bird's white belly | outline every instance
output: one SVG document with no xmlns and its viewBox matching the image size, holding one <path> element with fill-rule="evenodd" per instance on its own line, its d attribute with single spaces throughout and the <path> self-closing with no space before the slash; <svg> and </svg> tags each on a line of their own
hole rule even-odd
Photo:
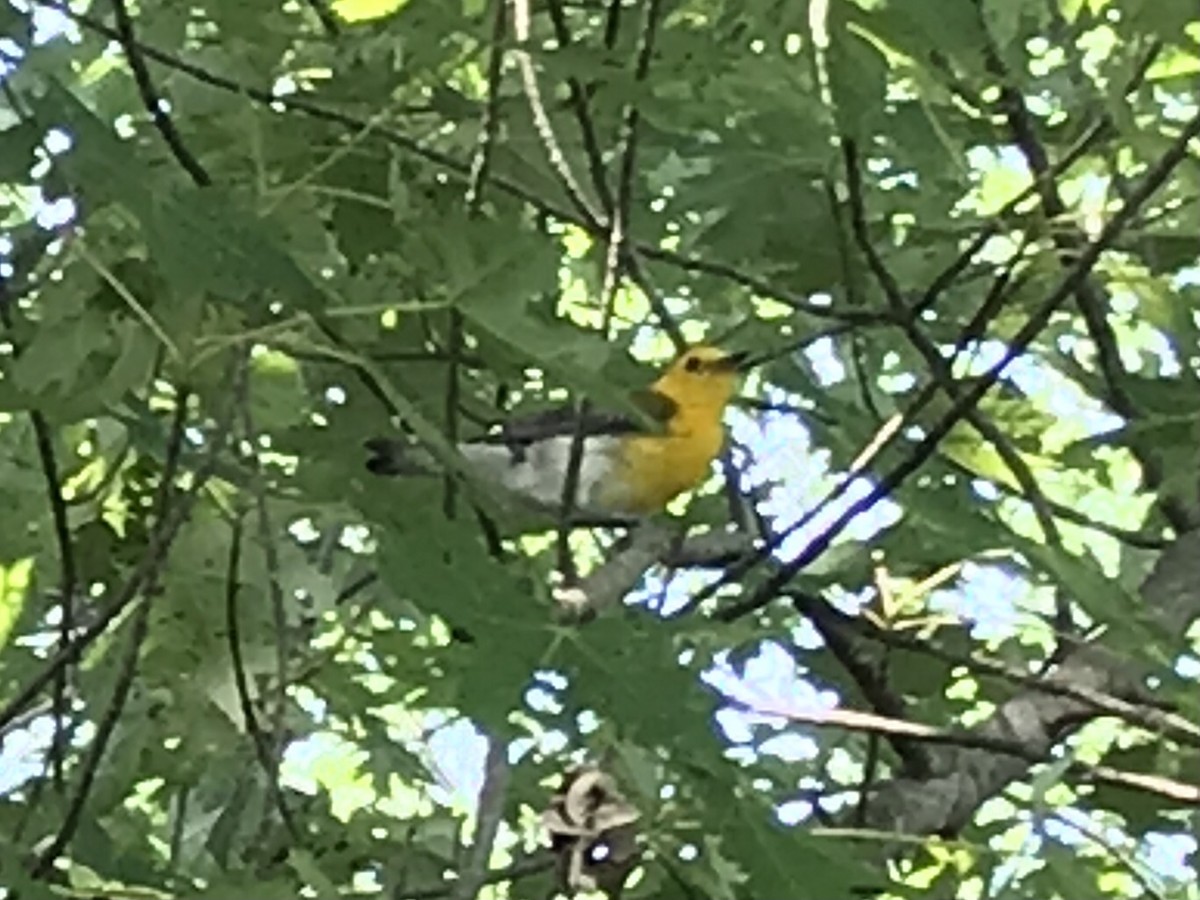
<svg viewBox="0 0 1200 900">
<path fill-rule="evenodd" d="M 545 439 L 529 445 L 518 456 L 504 444 L 464 444 L 460 450 L 483 479 L 499 485 L 540 505 L 556 508 L 561 506 L 573 441 L 572 436 L 567 435 Z M 609 508 L 611 501 L 601 504 L 601 497 L 619 499 L 619 485 L 615 483 L 619 446 L 617 439 L 610 436 L 592 436 L 584 439 L 579 469 L 577 500 L 574 506 L 577 511 L 618 512 Z"/>
</svg>

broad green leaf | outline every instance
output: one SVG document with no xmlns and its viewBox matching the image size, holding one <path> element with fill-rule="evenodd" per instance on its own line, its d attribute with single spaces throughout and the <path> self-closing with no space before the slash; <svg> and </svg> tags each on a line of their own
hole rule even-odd
<svg viewBox="0 0 1200 900">
<path fill-rule="evenodd" d="M 888 66 L 878 49 L 861 34 L 846 27 L 838 27 L 837 21 L 831 22 L 830 43 L 826 56 L 834 104 L 834 116 L 841 134 L 859 142 L 876 125 L 876 119 L 883 107 Z M 830 8 L 839 10 L 843 4 L 837 3 Z"/>
</svg>

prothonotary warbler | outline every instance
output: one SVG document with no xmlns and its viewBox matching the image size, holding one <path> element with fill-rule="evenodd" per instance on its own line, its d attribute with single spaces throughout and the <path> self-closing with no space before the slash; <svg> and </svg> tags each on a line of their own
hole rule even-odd
<svg viewBox="0 0 1200 900">
<path fill-rule="evenodd" d="M 651 431 L 633 418 L 619 413 L 590 410 L 581 417 L 576 407 L 567 407 L 511 418 L 493 431 L 457 444 L 474 476 L 523 497 L 537 507 L 560 510 L 576 432 L 579 428 L 583 436 L 574 509 L 580 516 L 621 519 L 642 517 L 662 510 L 674 497 L 701 484 L 724 443 L 723 412 L 736 392 L 739 373 L 748 356 L 701 345 L 685 350 L 648 389 L 634 393 L 633 402 L 660 427 Z M 411 445 L 399 440 L 376 437 L 365 444 L 372 454 L 366 468 L 378 475 L 414 474 L 430 468 L 414 461 Z"/>
</svg>

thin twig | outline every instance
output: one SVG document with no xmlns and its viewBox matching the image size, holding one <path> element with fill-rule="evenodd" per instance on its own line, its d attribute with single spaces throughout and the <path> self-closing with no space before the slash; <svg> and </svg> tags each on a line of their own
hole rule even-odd
<svg viewBox="0 0 1200 900">
<path fill-rule="evenodd" d="M 570 105 L 580 131 L 583 152 L 587 161 L 593 188 L 600 199 L 607 221 L 612 222 L 615 208 L 621 201 L 614 197 L 609 186 L 604 157 L 589 106 L 589 89 L 573 76 L 567 79 Z M 682 352 L 686 344 L 682 331 L 654 286 L 631 241 L 627 239 L 621 245 L 622 263 L 629 275 L 641 290 L 660 325 L 671 339 L 677 351 Z M 572 44 L 572 38 L 560 0 L 549 0 L 548 7 L 559 48 L 566 51 Z M 619 21 L 619 0 L 615 0 L 609 10 L 608 21 L 610 25 Z M 608 42 L 610 34 L 606 25 L 606 48 L 613 49 Z M 611 37 L 615 39 L 616 31 L 612 30 Z M 644 59 L 648 66 L 649 56 Z"/>
<path fill-rule="evenodd" d="M 69 645 L 74 627 L 74 603 L 77 579 L 74 546 L 71 535 L 66 500 L 63 496 L 52 428 L 43 413 L 35 407 L 29 414 L 45 484 L 59 553 L 60 574 L 59 581 L 59 652 Z M 54 729 L 50 747 L 52 783 L 60 794 L 64 789 L 63 770 L 69 729 L 66 724 L 68 712 L 69 667 L 65 667 L 54 678 L 51 709 Z M 8 279 L 0 273 L 0 323 L 11 336 L 14 329 L 11 307 L 13 302 Z"/>
<path fill-rule="evenodd" d="M 744 286 L 763 297 L 773 299 L 818 318 L 864 325 L 888 324 L 889 317 L 882 313 L 858 310 L 840 310 L 812 302 L 780 285 L 717 260 L 683 254 L 649 243 L 631 240 L 627 246 L 639 256 L 672 265 L 684 271 L 714 275 Z M 370 126 L 366 120 L 292 95 L 278 95 L 269 90 L 246 84 L 197 65 L 165 51 L 139 42 L 134 42 L 145 58 L 154 60 L 216 89 L 232 92 L 261 104 L 307 115 L 313 119 L 343 126 L 357 133 Z M 604 234 L 604 221 L 592 215 L 568 210 L 555 205 L 515 180 L 499 174 L 492 174 L 489 182 L 499 190 L 528 204 L 540 213 L 580 226 L 593 235 Z M 470 165 L 420 140 L 393 128 L 375 126 L 372 132 L 395 147 L 443 167 L 449 175 L 462 179 L 469 178 Z M 75 10 L 63 0 L 37 0 L 38 5 L 57 10 L 93 32 L 114 39 L 119 39 L 118 32 L 98 19 Z"/>
<path fill-rule="evenodd" d="M 908 340 L 925 361 L 934 380 L 951 401 L 959 400 L 961 392 L 950 367 L 933 342 L 921 330 L 916 320 L 906 314 L 905 301 L 899 285 L 871 240 L 867 220 L 861 173 L 856 147 L 852 141 L 846 140 L 843 147 L 848 199 L 855 243 L 868 262 L 868 266 L 884 292 L 888 303 Z M 967 422 L 993 446 L 1014 477 L 1031 506 L 1048 544 L 1061 549 L 1062 539 L 1045 496 L 1029 466 L 1005 434 L 977 409 L 970 408 L 963 414 Z M 1060 614 L 1056 623 L 1065 630 L 1070 625 L 1069 606 L 1064 617 Z"/>
<path fill-rule="evenodd" d="M 238 601 L 240 593 L 240 573 L 243 526 L 242 515 L 237 515 L 232 526 L 226 578 L 225 605 L 226 631 L 237 694 L 245 728 L 251 739 L 256 757 L 266 776 L 270 792 L 282 822 L 294 841 L 299 834 L 286 802 L 278 776 L 277 751 L 270 738 L 262 729 L 255 712 L 241 648 Z"/>
<path fill-rule="evenodd" d="M 503 42 L 506 23 L 506 0 L 493 0 L 494 7 L 487 81 L 487 92 L 479 138 L 471 162 L 465 200 L 468 218 L 474 219 L 480 215 L 498 128 L 498 110 L 504 58 Z M 461 384 L 461 371 L 459 360 L 463 353 L 463 336 L 464 326 L 462 313 L 455 307 L 449 314 L 449 329 L 446 351 L 449 361 L 447 369 L 447 383 L 443 407 L 447 442 L 452 446 L 458 443 Z M 443 480 L 443 513 L 449 519 L 455 518 L 458 480 L 453 473 L 448 473 Z"/>
<path fill-rule="evenodd" d="M 609 185 L 601 146 L 590 112 L 586 87 L 574 75 L 567 78 L 568 98 L 579 128 L 584 154 L 588 162 L 592 185 L 605 211 L 610 214 L 615 203 Z M 555 33 L 559 51 L 567 51 L 573 42 L 561 0 L 547 0 L 547 7 Z"/>
<path fill-rule="evenodd" d="M 46 685 L 52 681 L 63 668 L 77 661 L 85 650 L 94 643 L 140 594 L 145 586 L 153 582 L 166 563 L 171 546 L 179 530 L 187 520 L 196 499 L 214 473 L 236 408 L 232 406 L 208 437 L 208 448 L 203 460 L 194 470 L 191 487 L 165 514 L 150 533 L 146 548 L 134 571 L 121 589 L 74 641 L 55 654 L 37 675 L 30 679 L 0 711 L 0 731 L 29 705 Z M 164 466 L 163 482 L 173 481 L 174 473 L 167 473 Z"/>
<path fill-rule="evenodd" d="M 807 617 L 833 656 L 852 679 L 875 713 L 899 720 L 907 720 L 908 714 L 905 702 L 890 686 L 875 662 L 865 658 L 863 649 L 841 626 L 836 618 L 822 614 L 825 610 L 819 605 L 804 609 L 797 605 L 798 609 Z M 923 777 L 932 771 L 932 763 L 924 748 L 901 737 L 890 735 L 892 745 L 896 753 L 905 764 L 907 773 L 913 777 Z"/>
<path fill-rule="evenodd" d="M 339 606 L 352 599 L 364 590 L 379 580 L 378 571 L 372 570 L 361 575 L 340 590 L 333 600 L 333 606 Z"/>
<path fill-rule="evenodd" d="M 177 873 L 180 860 L 187 823 L 188 802 L 192 786 L 183 783 L 175 793 L 175 801 L 172 816 L 171 833 L 168 848 L 168 866 L 172 872 Z"/>
<path fill-rule="evenodd" d="M 829 727 L 884 736 L 900 736 L 934 745 L 983 750 L 997 754 L 1015 757 L 1035 764 L 1046 763 L 1043 754 L 1027 747 L 1017 740 L 970 732 L 938 728 L 914 721 L 897 719 L 846 708 L 811 710 L 787 709 L 755 705 L 727 696 L 724 700 L 732 707 L 748 714 L 780 718 L 794 723 L 820 727 Z M 1112 785 L 1142 792 L 1190 806 L 1200 805 L 1200 786 L 1161 776 L 1117 769 L 1109 766 L 1073 761 L 1067 769 L 1087 781 Z"/>
<path fill-rule="evenodd" d="M 270 774 L 273 779 L 277 776 L 277 760 L 284 743 L 284 723 L 287 699 L 288 665 L 291 644 L 276 533 L 268 505 L 266 480 L 259 454 L 257 435 L 250 410 L 249 378 L 242 383 L 241 395 L 238 399 L 241 410 L 243 437 L 246 445 L 245 456 L 250 476 L 250 487 L 255 510 L 258 540 L 264 555 L 274 632 L 277 688 L 271 719 L 269 747 L 273 767 Z"/>
<path fill-rule="evenodd" d="M 597 210 L 580 185 L 556 135 L 540 91 L 537 76 L 530 53 L 526 48 L 529 43 L 531 23 L 530 0 L 513 0 L 513 27 L 517 45 L 514 56 L 521 74 L 522 86 L 528 102 L 537 135 L 541 141 L 549 162 L 571 203 L 589 225 L 592 231 L 599 231 L 604 227 L 605 217 Z"/>
<path fill-rule="evenodd" d="M 1075 507 L 1055 500 L 1049 497 L 1043 497 L 1047 510 L 1056 518 L 1080 527 L 1104 534 L 1132 547 L 1150 550 L 1161 550 L 1168 544 L 1168 540 L 1161 536 L 1125 528 L 1092 518 Z M 1011 498 L 1028 501 L 1027 493 L 1018 485 L 1014 486 L 1002 481 L 991 482 L 998 491 Z M 952 459 L 946 458 L 944 462 L 968 478 L 977 478 L 977 474 L 964 465 Z"/>
<path fill-rule="evenodd" d="M 148 582 L 146 593 L 135 613 L 132 631 L 108 708 L 97 726 L 95 735 L 82 764 L 78 786 L 57 833 L 52 841 L 40 854 L 30 870 L 32 878 L 44 877 L 56 860 L 70 844 L 82 819 L 83 813 L 101 763 L 117 724 L 123 712 L 135 677 L 141 650 L 147 635 L 152 594 L 155 589 L 152 582 Z"/>
<path fill-rule="evenodd" d="M 211 184 L 211 179 L 204 167 L 185 145 L 179 132 L 154 86 L 133 29 L 132 20 L 125 0 L 112 0 L 118 40 L 125 53 L 143 104 L 174 157 L 190 176 L 197 186 L 207 186 Z"/>
<path fill-rule="evenodd" d="M 327 36 L 336 38 L 340 33 L 340 27 L 337 19 L 324 0 L 304 0 L 316 16 Z"/>
<path fill-rule="evenodd" d="M 59 602 L 59 652 L 69 645 L 75 625 L 74 606 L 77 579 L 74 546 L 71 536 L 65 500 L 61 488 L 51 429 L 43 414 L 35 408 L 29 412 L 45 482 L 60 557 Z M 55 679 L 52 697 L 52 710 L 54 730 L 50 748 L 52 779 L 55 789 L 61 793 L 63 789 L 63 767 L 66 750 L 66 720 L 69 715 L 69 703 L 67 696 L 70 672 L 68 667 L 63 669 Z"/>
<path fill-rule="evenodd" d="M 772 299 L 784 304 L 796 311 L 805 313 L 817 318 L 837 321 L 855 325 L 879 325 L 892 323 L 889 313 L 868 310 L 840 309 L 810 301 L 809 299 L 767 279 L 744 271 L 734 266 L 706 257 L 690 255 L 635 241 L 630 244 L 639 256 L 673 265 L 687 272 L 706 274 L 722 278 L 747 288 L 762 297 Z"/>
<path fill-rule="evenodd" d="M 1038 134 L 1037 126 L 1020 90 L 1016 88 L 997 48 L 990 41 L 984 52 L 988 67 L 1001 81 L 1000 95 L 996 105 L 1006 118 L 1011 136 L 1034 176 L 1046 217 L 1052 221 L 1061 219 L 1067 213 L 1047 151 Z M 1096 361 L 1105 387 L 1103 399 L 1113 411 L 1130 422 L 1142 420 L 1143 414 L 1125 387 L 1126 375 L 1121 359 L 1116 333 L 1107 319 L 1107 302 L 1092 279 L 1083 279 L 1074 289 L 1074 299 L 1096 351 Z M 1057 248 L 1060 265 L 1065 271 L 1087 238 L 1079 229 L 1050 228 L 1050 236 Z M 1147 487 L 1157 491 L 1167 479 L 1160 460 L 1139 441 L 1130 448 L 1137 458 Z M 1163 514 L 1177 531 L 1189 530 L 1194 525 L 1192 513 L 1176 497 L 1162 496 L 1159 501 Z M 1161 42 L 1155 41 L 1141 61 L 1123 94 L 1127 95 L 1139 86 L 1153 60 L 1161 50 Z"/>
<path fill-rule="evenodd" d="M 842 630 L 887 647 L 921 654 L 967 670 L 976 675 L 992 676 L 1031 691 L 1067 698 L 1086 705 L 1098 714 L 1115 717 L 1134 724 L 1151 732 L 1192 747 L 1200 747 L 1200 726 L 1165 709 L 1151 707 L 1147 697 L 1125 698 L 1073 684 L 1056 681 L 1017 668 L 1009 664 L 974 653 L 958 653 L 942 648 L 930 640 L 875 626 L 862 618 L 851 616 L 837 609 L 824 599 L 804 592 L 789 591 L 787 595 L 798 611 L 807 616 L 815 616 L 837 623 Z"/>
<path fill-rule="evenodd" d="M 937 382 L 926 384 L 900 416 L 894 416 L 883 424 L 858 454 L 841 478 L 827 494 L 775 539 L 780 543 L 790 534 L 797 532 L 813 522 L 845 494 L 876 457 L 909 425 L 913 423 L 937 393 Z M 963 328 L 955 345 L 955 354 L 962 352 L 971 342 L 980 338 L 1001 307 L 1010 290 L 1017 287 L 1009 281 L 1010 270 L 1006 269 L 998 275 L 980 307 Z M 685 612 L 693 611 L 723 588 L 738 581 L 771 555 L 777 547 L 776 541 L 768 541 L 759 551 L 747 555 L 731 564 L 722 576 L 697 592 L 684 606 Z"/>
<path fill-rule="evenodd" d="M 635 104 L 629 103 L 624 110 L 619 146 L 620 163 L 617 180 L 617 193 L 609 221 L 602 292 L 600 300 L 602 311 L 601 333 L 608 338 L 614 314 L 616 298 L 622 277 L 624 253 L 636 165 L 637 137 L 639 114 Z M 557 542 L 559 569 L 569 585 L 578 580 L 569 544 L 570 527 L 584 451 L 587 404 L 583 399 L 578 405 L 578 414 L 571 445 L 560 510 Z M 636 82 L 643 82 L 648 75 L 658 26 L 659 0 L 646 0 L 646 10 L 638 47 L 634 76 Z"/>
<path fill-rule="evenodd" d="M 612 50 L 615 46 L 619 35 L 621 14 L 623 0 L 609 0 L 606 11 L 604 32 L 603 37 L 604 45 L 607 50 Z"/>
<path fill-rule="evenodd" d="M 143 598 L 135 614 L 132 632 L 107 711 L 98 724 L 95 736 L 84 758 L 77 788 L 55 838 L 40 855 L 31 870 L 33 877 L 42 877 L 71 842 L 80 822 L 98 770 L 126 703 L 136 674 L 137 664 L 149 627 L 149 614 L 158 590 L 157 580 L 160 569 L 147 575 L 141 590 Z M 175 495 L 174 480 L 178 472 L 187 420 L 187 409 L 190 391 L 182 387 L 177 391 L 175 411 L 168 437 L 165 459 L 153 505 L 153 514 L 156 528 L 163 527 Z"/>
<path fill-rule="evenodd" d="M 958 278 L 974 258 L 992 238 L 999 234 L 1004 225 L 1010 221 L 1013 214 L 1026 201 L 1039 194 L 1044 178 L 1053 178 L 1066 172 L 1088 152 L 1105 132 L 1104 122 L 1097 122 L 1087 128 L 1081 137 L 1067 150 L 1059 161 L 1041 177 L 1035 177 L 1031 183 L 1019 192 L 992 215 L 967 246 L 931 282 L 921 297 L 910 309 L 910 315 L 917 318 L 936 303 L 940 297 Z"/>
</svg>

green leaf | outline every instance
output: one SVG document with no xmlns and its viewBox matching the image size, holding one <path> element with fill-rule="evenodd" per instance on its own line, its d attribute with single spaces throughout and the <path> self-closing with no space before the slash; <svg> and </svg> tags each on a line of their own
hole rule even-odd
<svg viewBox="0 0 1200 900">
<path fill-rule="evenodd" d="M 829 76 L 834 102 L 834 115 L 840 134 L 860 142 L 876 126 L 876 119 L 883 107 L 888 69 L 887 62 L 876 47 L 860 34 L 846 27 L 831 14 L 830 31 L 830 45 L 827 52 Z M 831 10 L 840 10 L 844 4 L 839 3 L 831 5 Z"/>
<path fill-rule="evenodd" d="M 0 131 L 0 183 L 27 183 L 36 159 L 36 152 L 40 146 L 43 138 L 42 132 L 32 120 L 24 119 Z"/>
<path fill-rule="evenodd" d="M 38 123 L 45 128 L 66 127 L 75 135 L 75 147 L 57 160 L 68 178 L 93 203 L 118 202 L 139 220 L 156 265 L 182 298 L 192 298 L 210 291 L 229 300 L 243 300 L 259 290 L 287 297 L 304 310 L 320 309 L 323 292 L 273 239 L 264 224 L 241 206 L 234 193 L 222 188 L 182 188 L 134 174 L 138 169 L 138 150 L 128 142 L 123 142 L 62 85 L 55 84 L 34 106 Z"/>
<path fill-rule="evenodd" d="M 86 371 L 85 364 L 93 355 L 109 348 L 111 339 L 106 318 L 95 309 L 81 309 L 77 314 L 55 319 L 42 325 L 37 331 L 33 340 L 13 365 L 12 374 L 14 385 L 37 399 L 49 399 L 68 395 Z"/>
</svg>

